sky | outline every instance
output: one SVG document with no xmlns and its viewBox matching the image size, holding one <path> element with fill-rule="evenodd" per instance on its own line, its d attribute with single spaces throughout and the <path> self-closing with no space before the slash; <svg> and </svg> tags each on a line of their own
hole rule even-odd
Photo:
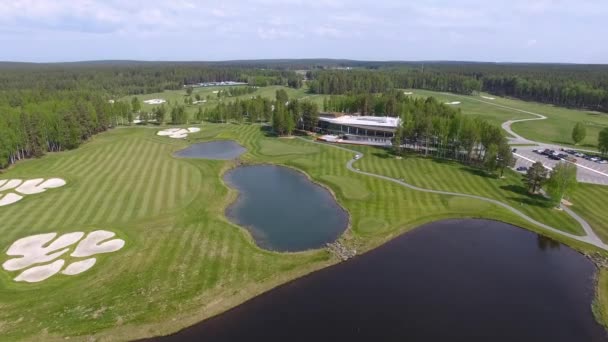
<svg viewBox="0 0 608 342">
<path fill-rule="evenodd" d="M 208 61 L 213 60 L 290 58 L 341 58 L 361 60 L 438 60 L 519 62 L 608 63 L 608 0 L 602 0 L 425 0 L 239 0 L 204 1 L 182 0 L 0 0 L 0 61 L 48 62 L 121 59 L 136 60 Z"/>
</svg>

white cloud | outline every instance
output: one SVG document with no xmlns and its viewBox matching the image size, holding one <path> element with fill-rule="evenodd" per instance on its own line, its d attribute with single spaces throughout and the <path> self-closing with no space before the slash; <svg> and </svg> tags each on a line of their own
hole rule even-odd
<svg viewBox="0 0 608 342">
<path fill-rule="evenodd" d="M 608 46 L 593 44 L 593 52 L 578 56 L 578 52 L 593 38 L 608 35 L 605 19 L 608 15 L 608 3 L 604 0 L 582 0 L 575 3 L 564 0 L 515 0 L 490 2 L 478 0 L 380 0 L 373 2 L 361 0 L 224 0 L 220 2 L 208 0 L 178 0 L 172 1 L 150 0 L 5 0 L 0 6 L 0 40 L 11 42 L 11 49 L 0 50 L 0 59 L 52 58 L 69 59 L 92 55 L 87 59 L 94 59 L 102 45 L 104 54 L 97 58 L 135 58 L 141 55 L 151 59 L 158 59 L 170 53 L 173 59 L 204 59 L 206 55 L 218 58 L 267 57 L 271 55 L 281 57 L 328 56 L 382 59 L 445 59 L 482 56 L 497 60 L 551 60 L 576 61 L 581 58 L 607 62 Z M 528 49 L 524 52 L 516 50 L 524 46 L 532 46 L 543 41 L 543 49 Z M 52 42 L 72 42 L 54 52 Z M 37 37 L 45 37 L 50 47 L 43 49 Z M 291 40 L 280 45 L 265 45 L 273 40 Z M 154 46 L 143 44 L 149 40 L 156 42 Z M 166 48 L 179 45 L 189 49 Z M 266 47 L 262 52 L 257 49 L 258 44 Z M 214 44 L 213 52 L 209 51 L 208 44 Z"/>
</svg>

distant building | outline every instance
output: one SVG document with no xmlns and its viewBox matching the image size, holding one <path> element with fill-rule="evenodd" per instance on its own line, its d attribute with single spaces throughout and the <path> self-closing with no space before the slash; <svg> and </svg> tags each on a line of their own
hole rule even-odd
<svg viewBox="0 0 608 342">
<path fill-rule="evenodd" d="M 323 140 L 334 142 L 339 142 L 360 144 L 384 146 L 391 145 L 395 133 L 400 123 L 400 119 L 395 117 L 386 117 L 347 115 L 343 113 L 332 113 L 320 113 L 318 125 L 318 132 L 328 135 Z"/>
<path fill-rule="evenodd" d="M 186 84 L 183 86 L 184 88 L 189 87 L 203 87 L 224 86 L 230 86 L 247 85 L 247 83 L 243 82 L 227 81 L 224 81 L 220 82 L 207 82 L 191 84 Z"/>
</svg>

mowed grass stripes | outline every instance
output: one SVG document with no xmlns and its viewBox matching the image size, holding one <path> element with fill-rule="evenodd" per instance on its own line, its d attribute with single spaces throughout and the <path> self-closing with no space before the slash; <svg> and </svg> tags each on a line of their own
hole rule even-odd
<svg viewBox="0 0 608 342">
<path fill-rule="evenodd" d="M 582 229 L 578 223 L 564 212 L 558 211 L 546 200 L 541 196 L 529 196 L 526 191 L 521 174 L 505 169 L 504 178 L 498 178 L 488 175 L 484 171 L 454 162 L 429 158 L 425 158 L 415 154 L 408 155 L 402 159 L 396 159 L 386 149 L 362 147 L 361 150 L 366 153 L 366 157 L 357 162 L 356 166 L 362 170 L 401 179 L 420 187 L 483 196 L 501 201 L 514 207 L 531 217 L 541 222 L 567 232 L 579 235 L 583 234 Z"/>
<path fill-rule="evenodd" d="M 316 181 L 329 187 L 350 214 L 351 228 L 342 239 L 362 252 L 371 249 L 399 234 L 424 223 L 443 218 L 458 217 L 494 218 L 532 229 L 530 225 L 501 208 L 479 201 L 429 194 L 407 189 L 386 181 L 349 172 L 345 167 L 352 153 L 295 139 L 270 138 L 264 135 L 262 127 L 257 125 L 209 125 L 185 142 L 155 136 L 156 130 L 147 128 L 118 129 L 100 135 L 78 150 L 48 155 L 41 159 L 20 163 L 1 176 L 7 178 L 60 177 L 68 181 L 67 186 L 29 197 L 14 205 L 0 208 L 0 244 L 3 253 L 15 239 L 33 234 L 101 229 L 114 231 L 127 242 L 124 249 L 108 255 L 100 255 L 94 268 L 76 277 L 57 276 L 38 284 L 15 283 L 7 272 L 0 271 L 0 334 L 3 340 L 45 340 L 68 337 L 89 337 L 124 340 L 172 332 L 234 306 L 281 283 L 336 262 L 326 250 L 319 250 L 300 253 L 275 253 L 258 248 L 245 230 L 230 223 L 224 216 L 224 210 L 236 194 L 222 183 L 221 174 L 234 164 L 230 161 L 189 160 L 173 158 L 171 153 L 192 142 L 214 139 L 235 139 L 249 150 L 242 159 L 254 163 L 266 162 L 282 164 L 302 170 Z M 499 191 L 484 182 L 488 181 L 463 171 L 456 165 L 435 166 L 422 160 L 414 166 L 392 164 L 390 160 L 368 153 L 361 167 L 400 175 L 410 181 L 431 187 L 451 186 L 455 189 L 472 189 L 495 196 Z M 445 171 L 447 176 L 461 181 L 450 181 L 438 176 Z M 435 181 L 426 179 L 424 175 L 434 175 Z"/>
</svg>

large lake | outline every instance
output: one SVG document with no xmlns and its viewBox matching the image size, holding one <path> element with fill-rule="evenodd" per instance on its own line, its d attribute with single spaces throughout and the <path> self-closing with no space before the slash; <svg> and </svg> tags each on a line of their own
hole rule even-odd
<svg viewBox="0 0 608 342">
<path fill-rule="evenodd" d="M 393 240 L 377 249 L 343 263 L 322 270 L 279 287 L 225 313 L 170 336 L 157 339 L 164 341 L 461 341 L 505 342 L 522 341 L 607 341 L 605 331 L 594 319 L 591 309 L 595 266 L 580 254 L 565 246 L 514 226 L 487 220 L 449 220 L 426 225 Z"/>
<path fill-rule="evenodd" d="M 175 156 L 185 158 L 196 158 L 220 160 L 231 160 L 236 158 L 247 151 L 246 149 L 234 141 L 228 140 L 221 140 L 215 141 L 194 144 L 184 149 L 178 151 L 174 153 Z"/>
<path fill-rule="evenodd" d="M 270 165 L 240 166 L 228 172 L 224 178 L 227 184 L 239 191 L 239 198 L 227 210 L 227 217 L 235 223 L 247 228 L 259 246 L 266 249 L 278 251 L 300 251 L 323 247 L 326 243 L 335 241 L 348 227 L 348 215 L 337 203 L 329 191 L 311 181 L 302 173 L 285 167 Z"/>
</svg>

